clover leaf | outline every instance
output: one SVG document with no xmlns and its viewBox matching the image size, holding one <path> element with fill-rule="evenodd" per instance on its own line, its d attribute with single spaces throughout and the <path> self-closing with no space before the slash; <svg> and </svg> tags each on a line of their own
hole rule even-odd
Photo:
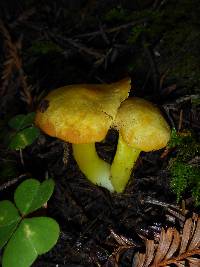
<svg viewBox="0 0 200 267">
<path fill-rule="evenodd" d="M 26 215 L 36 210 L 46 203 L 52 195 L 54 187 L 54 183 L 52 179 L 47 180 L 40 184 L 40 182 L 34 179 L 29 179 L 20 184 L 20 185 L 16 190 L 14 195 L 14 199 L 17 207 L 23 215 Z"/>
<path fill-rule="evenodd" d="M 27 146 L 32 144 L 38 137 L 40 133 L 39 129 L 33 126 L 24 129 L 16 133 L 11 139 L 11 141 L 9 145 L 9 148 L 17 150 L 23 149 Z"/>
<path fill-rule="evenodd" d="M 8 125 L 12 128 L 16 130 L 21 130 L 29 126 L 30 126 L 34 123 L 35 113 L 36 112 L 31 112 L 26 115 L 22 114 L 19 114 L 9 120 Z"/>
<path fill-rule="evenodd" d="M 52 179 L 47 180 L 41 183 L 34 179 L 28 179 L 19 185 L 15 191 L 14 198 L 16 206 L 10 201 L 6 200 L 0 201 L 0 248 L 5 247 L 4 250 L 2 260 L 2 267 L 29 267 L 35 260 L 37 256 L 47 252 L 56 244 L 59 236 L 59 225 L 54 219 L 46 217 L 25 218 L 25 216 L 36 210 L 46 203 L 52 195 L 54 187 L 54 183 Z"/>
<path fill-rule="evenodd" d="M 12 236 L 5 249 L 3 256 L 2 263 L 2 267 L 28 267 L 34 262 L 38 255 L 45 253 L 51 249 L 55 244 L 58 238 L 59 234 L 59 227 L 57 223 L 53 219 L 44 217 L 40 217 L 38 218 L 24 219 L 20 224 L 14 235 Z"/>
</svg>

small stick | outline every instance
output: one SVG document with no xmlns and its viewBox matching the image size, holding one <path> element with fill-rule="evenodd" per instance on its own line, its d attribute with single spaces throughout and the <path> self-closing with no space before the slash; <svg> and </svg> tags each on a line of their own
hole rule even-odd
<svg viewBox="0 0 200 267">
<path fill-rule="evenodd" d="M 179 118 L 178 131 L 180 131 L 182 127 L 183 121 L 183 109 L 181 109 L 180 112 Z"/>
<path fill-rule="evenodd" d="M 119 26 L 112 28 L 104 29 L 104 32 L 107 33 L 113 33 L 119 31 L 120 31 L 129 27 L 134 26 L 138 24 L 144 23 L 146 20 L 147 19 L 142 19 L 144 20 L 133 21 L 129 23 L 125 24 L 123 24 Z M 72 37 L 73 38 L 82 38 L 86 37 L 102 35 L 102 31 L 100 30 L 92 32 L 89 33 L 81 34 L 79 34 Z"/>
<path fill-rule="evenodd" d="M 23 153 L 22 149 L 19 150 L 20 156 L 20 160 L 23 167 L 24 167 L 24 164 Z"/>
<path fill-rule="evenodd" d="M 12 186 L 13 185 L 19 181 L 20 180 L 26 177 L 27 175 L 28 174 L 23 174 L 18 177 L 8 181 L 0 186 L 0 191 L 2 191 L 8 187 Z"/>
</svg>

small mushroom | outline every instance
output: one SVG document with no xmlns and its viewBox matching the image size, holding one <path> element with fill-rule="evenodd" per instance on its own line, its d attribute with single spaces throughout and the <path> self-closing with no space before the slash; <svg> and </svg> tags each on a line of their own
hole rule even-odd
<svg viewBox="0 0 200 267">
<path fill-rule="evenodd" d="M 73 155 L 80 169 L 91 182 L 104 187 L 113 192 L 113 187 L 110 180 L 110 165 L 98 156 L 95 146 L 95 142 L 99 142 L 104 139 L 115 118 L 120 105 L 128 96 L 130 88 L 130 79 L 127 78 L 115 83 L 109 84 L 86 84 L 70 85 L 54 90 L 47 95 L 42 102 L 46 103 L 44 108 L 39 107 L 36 113 L 36 118 L 35 122 L 37 126 L 47 134 L 65 141 L 72 143 Z"/>
<path fill-rule="evenodd" d="M 119 130 L 119 135 L 117 148 L 115 156 L 111 166 L 111 181 L 115 191 L 118 192 L 123 192 L 123 191 L 129 180 L 132 170 L 137 159 L 141 151 L 147 152 L 151 151 L 158 150 L 166 146 L 170 138 L 170 130 L 169 126 L 163 117 L 159 109 L 151 103 L 143 99 L 135 97 L 131 97 L 133 98 L 126 99 L 121 105 L 119 109 L 114 123 L 115 127 Z"/>
</svg>

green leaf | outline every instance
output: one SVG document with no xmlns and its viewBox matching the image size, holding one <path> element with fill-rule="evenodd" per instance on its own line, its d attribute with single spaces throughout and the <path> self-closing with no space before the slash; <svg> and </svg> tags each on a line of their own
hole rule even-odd
<svg viewBox="0 0 200 267">
<path fill-rule="evenodd" d="M 4 251 L 2 262 L 2 267 L 29 267 L 33 263 L 37 256 L 47 252 L 55 245 L 58 239 L 59 235 L 59 226 L 56 221 L 50 218 L 44 217 L 37 217 L 39 218 L 24 219 L 20 224 L 18 228 L 14 234 L 9 241 Z"/>
<path fill-rule="evenodd" d="M 39 129 L 33 126 L 28 128 L 27 128 L 20 131 L 13 137 L 12 138 L 10 143 L 9 146 L 11 149 L 20 150 L 18 149 L 23 149 L 27 146 L 32 144 L 38 137 L 40 133 Z"/>
<path fill-rule="evenodd" d="M 4 200 L 0 202 L 0 227 L 6 226 L 7 225 L 15 221 L 19 218 L 19 214 L 18 211 L 12 202 L 8 200 Z"/>
<path fill-rule="evenodd" d="M 40 182 L 34 179 L 28 179 L 19 185 L 15 192 L 14 197 L 14 198 L 16 205 L 22 214 L 25 215 L 38 209 L 39 208 L 48 201 L 52 194 L 54 189 L 54 181 L 51 179 L 47 180 L 40 184 Z"/>
<path fill-rule="evenodd" d="M 19 215 L 18 211 L 12 202 L 8 201 L 9 200 L 5 200 L 0 202 L 0 248 L 2 248 L 9 239 L 14 231 L 21 217 Z"/>
<path fill-rule="evenodd" d="M 32 125 L 34 123 L 35 113 L 36 112 L 31 112 L 33 113 L 28 113 L 27 115 L 21 114 L 17 115 L 11 119 L 10 119 L 8 123 L 10 127 L 16 130 L 22 130 L 22 129 Z"/>
</svg>

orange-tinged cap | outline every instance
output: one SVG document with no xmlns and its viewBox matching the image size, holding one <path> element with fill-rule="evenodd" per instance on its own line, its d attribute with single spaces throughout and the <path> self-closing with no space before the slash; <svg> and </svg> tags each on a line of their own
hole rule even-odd
<svg viewBox="0 0 200 267">
<path fill-rule="evenodd" d="M 49 135 L 76 144 L 102 141 L 105 137 L 116 116 L 119 107 L 122 101 L 127 98 L 131 87 L 131 82 L 129 77 L 118 82 L 110 84 L 84 84 L 70 85 L 54 90 L 47 95 L 41 103 L 36 113 L 35 123 L 42 130 Z"/>
<path fill-rule="evenodd" d="M 123 139 L 128 145 L 146 152 L 160 149 L 166 146 L 170 138 L 170 128 L 169 126 L 163 117 L 159 109 L 150 102 L 140 98 L 132 97 L 133 98 L 126 99 L 121 105 L 117 114 L 114 124 L 121 134 Z"/>
</svg>

